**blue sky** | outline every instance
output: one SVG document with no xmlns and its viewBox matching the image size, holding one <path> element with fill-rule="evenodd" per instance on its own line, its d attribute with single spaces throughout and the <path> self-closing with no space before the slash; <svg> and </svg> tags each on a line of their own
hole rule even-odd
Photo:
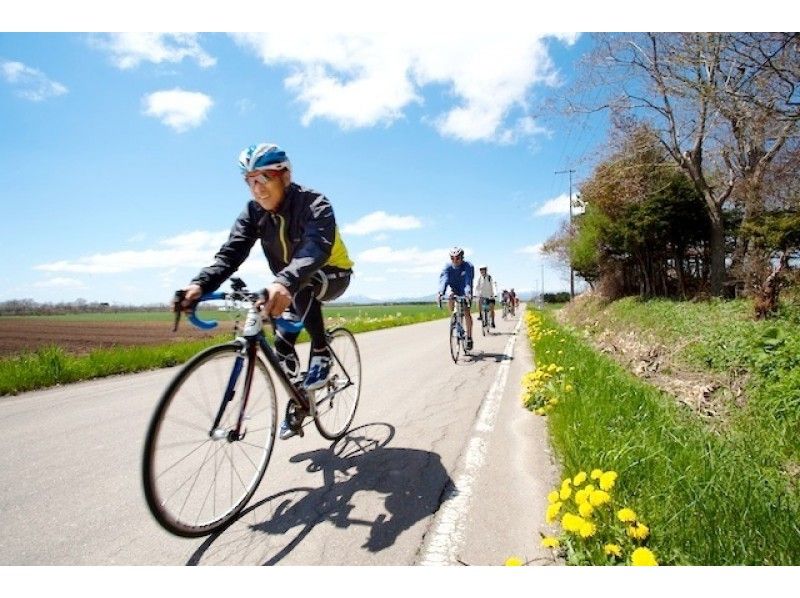
<svg viewBox="0 0 800 598">
<path fill-rule="evenodd" d="M 537 251 L 567 217 L 568 177 L 553 172 L 576 167 L 575 184 L 589 174 L 587 164 L 606 135 L 604 117 L 565 120 L 541 110 L 546 97 L 563 92 L 576 73 L 576 63 L 591 46 L 590 35 L 533 33 L 525 28 L 436 28 L 436 35 L 409 35 L 403 26 L 337 32 L 318 23 L 312 32 L 285 25 L 265 34 L 79 33 L 0 33 L 0 164 L 0 201 L 6 208 L 0 231 L 4 240 L 0 300 L 29 297 L 39 301 L 89 300 L 129 304 L 164 302 L 212 258 L 249 196 L 235 163 L 240 149 L 254 142 L 275 141 L 288 152 L 294 167 L 294 180 L 328 195 L 357 273 L 346 295 L 379 298 L 416 297 L 433 293 L 450 246 L 461 245 L 474 265 L 486 264 L 500 286 L 526 290 L 543 287 L 549 291 L 568 289 L 568 274 Z M 257 246 L 240 272 L 253 289 L 273 280 Z"/>
</svg>

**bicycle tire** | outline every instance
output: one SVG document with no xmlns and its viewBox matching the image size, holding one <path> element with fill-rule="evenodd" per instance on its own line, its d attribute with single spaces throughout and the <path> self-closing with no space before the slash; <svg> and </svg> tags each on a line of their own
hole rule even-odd
<svg viewBox="0 0 800 598">
<path fill-rule="evenodd" d="M 357 343 L 352 333 L 344 328 L 337 328 L 330 331 L 327 336 L 329 345 L 336 357 L 333 361 L 330 374 L 325 386 L 315 392 L 315 405 L 314 422 L 320 434 L 328 440 L 337 440 L 346 434 L 353 420 L 359 402 L 362 378 L 360 354 Z"/>
<path fill-rule="evenodd" d="M 144 446 L 142 472 L 145 497 L 151 512 L 159 524 L 173 534 L 184 537 L 200 537 L 222 529 L 233 520 L 252 497 L 264 476 L 273 449 L 276 432 L 277 404 L 274 386 L 266 365 L 260 357 L 254 356 L 253 373 L 250 381 L 243 437 L 232 441 L 230 436 L 241 411 L 241 402 L 247 383 L 247 361 L 241 371 L 232 396 L 214 436 L 210 434 L 214 419 L 224 396 L 235 360 L 241 350 L 238 342 L 214 346 L 199 353 L 182 367 L 165 389 L 149 424 Z M 249 481 L 245 482 L 236 467 L 237 458 L 244 467 Z M 190 499 L 203 500 L 199 507 L 187 507 Z M 214 471 L 207 467 L 213 459 Z M 188 491 L 183 488 L 191 481 Z M 198 493 L 192 496 L 197 486 Z"/>
<path fill-rule="evenodd" d="M 457 363 L 460 351 L 460 339 L 458 333 L 457 325 L 455 319 L 451 319 L 449 330 L 450 350 L 451 356 L 454 362 Z"/>
</svg>

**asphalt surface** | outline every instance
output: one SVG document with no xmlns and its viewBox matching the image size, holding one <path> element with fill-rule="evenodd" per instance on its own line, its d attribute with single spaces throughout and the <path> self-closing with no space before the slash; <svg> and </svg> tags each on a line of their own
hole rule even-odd
<svg viewBox="0 0 800 598">
<path fill-rule="evenodd" d="M 277 440 L 266 476 L 240 518 L 220 534 L 197 539 L 178 538 L 160 528 L 148 511 L 141 486 L 141 460 L 145 431 L 154 406 L 176 368 L 103 379 L 0 399 L 0 431 L 5 447 L 0 458 L 0 565 L 393 565 L 438 564 L 500 565 L 513 554 L 533 564 L 553 564 L 548 552 L 540 547 L 547 493 L 559 481 L 547 441 L 545 421 L 522 408 L 520 380 L 533 366 L 528 341 L 518 316 L 505 321 L 497 314 L 494 334 L 483 338 L 476 321 L 474 354 L 454 364 L 449 355 L 446 320 L 356 335 L 364 368 L 361 401 L 350 433 L 336 444 L 322 438 L 311 425 L 303 438 Z M 278 392 L 279 413 L 287 399 Z"/>
</svg>

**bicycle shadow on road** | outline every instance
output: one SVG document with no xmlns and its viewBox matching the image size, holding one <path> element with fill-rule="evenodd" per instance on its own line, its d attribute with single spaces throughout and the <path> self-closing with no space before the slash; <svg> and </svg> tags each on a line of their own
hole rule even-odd
<svg viewBox="0 0 800 598">
<path fill-rule="evenodd" d="M 225 530 L 207 539 L 190 558 L 187 564 L 277 564 L 287 557 L 321 522 L 331 522 L 336 528 L 345 529 L 357 526 L 366 528 L 360 547 L 374 554 L 393 545 L 401 533 L 438 510 L 443 490 L 452 482 L 438 454 L 423 450 L 387 447 L 395 434 L 394 427 L 386 423 L 373 423 L 356 428 L 329 448 L 302 453 L 290 458 L 293 463 L 308 461 L 307 472 L 323 474 L 323 485 L 317 488 L 292 488 L 274 494 L 245 509 L 238 519 Z M 356 564 L 351 558 L 359 555 L 343 552 L 337 555 L 342 561 L 325 564 Z"/>
<path fill-rule="evenodd" d="M 469 357 L 471 358 L 473 362 L 480 361 L 488 361 L 492 360 L 498 363 L 505 361 L 513 360 L 513 358 L 503 353 L 498 353 L 481 352 L 477 353 L 470 353 Z"/>
</svg>

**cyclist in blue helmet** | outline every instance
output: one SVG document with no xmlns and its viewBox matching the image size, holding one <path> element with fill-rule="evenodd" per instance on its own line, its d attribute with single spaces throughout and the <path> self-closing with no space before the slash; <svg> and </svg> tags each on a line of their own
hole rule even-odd
<svg viewBox="0 0 800 598">
<path fill-rule="evenodd" d="M 304 324 L 311 338 L 311 351 L 308 371 L 303 383 L 306 390 L 315 390 L 325 385 L 331 369 L 331 357 L 327 347 L 321 302 L 335 299 L 342 295 L 349 285 L 353 264 L 339 234 L 331 204 L 326 196 L 292 182 L 292 167 L 286 153 L 275 144 L 263 143 L 249 146 L 239 156 L 239 170 L 252 196 L 234 223 L 228 239 L 219 250 L 212 265 L 202 269 L 185 289 L 184 309 L 189 309 L 203 294 L 214 291 L 240 267 L 255 243 L 259 241 L 275 278 L 268 288 L 270 300 L 260 305 L 263 313 Z M 275 349 L 290 374 L 299 370 L 295 357 L 294 345 L 299 334 L 299 325 L 276 329 Z M 280 438 L 285 439 L 302 432 L 302 420 L 306 414 L 290 410 L 281 425 Z"/>
</svg>

